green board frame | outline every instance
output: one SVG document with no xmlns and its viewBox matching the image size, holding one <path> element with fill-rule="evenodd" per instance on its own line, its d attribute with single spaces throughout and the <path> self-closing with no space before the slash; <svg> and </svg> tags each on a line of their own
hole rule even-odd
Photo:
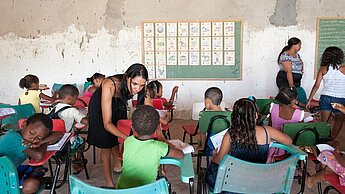
<svg viewBox="0 0 345 194">
<path fill-rule="evenodd" d="M 157 23 L 180 22 L 186 22 L 190 23 L 195 22 L 234 22 L 235 29 L 234 30 L 234 39 L 235 44 L 234 49 L 234 65 L 172 65 L 166 65 L 166 78 L 162 78 L 154 77 L 154 79 L 165 80 L 202 80 L 206 79 L 211 80 L 242 80 L 242 50 L 243 44 L 242 42 L 243 24 L 242 20 L 214 20 L 210 21 L 142 21 L 143 24 L 149 22 Z M 144 42 L 142 39 L 142 45 L 143 63 L 145 66 L 144 51 Z M 154 71 L 156 71 L 158 65 L 154 63 Z M 223 57 L 225 52 L 223 48 Z M 143 29 L 144 28 L 142 24 Z"/>
<path fill-rule="evenodd" d="M 320 66 L 320 61 L 322 54 L 327 47 L 332 46 L 336 46 L 340 48 L 344 51 L 345 51 L 345 17 L 318 17 L 317 20 L 317 29 L 316 40 L 315 59 L 315 63 L 314 74 L 315 78 L 316 78 L 318 70 Z"/>
</svg>

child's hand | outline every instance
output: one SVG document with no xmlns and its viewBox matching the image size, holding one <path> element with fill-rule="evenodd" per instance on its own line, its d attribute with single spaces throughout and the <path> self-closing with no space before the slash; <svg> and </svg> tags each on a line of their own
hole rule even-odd
<svg viewBox="0 0 345 194">
<path fill-rule="evenodd" d="M 35 143 L 32 142 L 24 139 L 22 141 L 22 145 L 26 147 L 27 146 L 29 146 L 31 148 L 36 148 L 41 146 L 41 142 L 39 141 Z"/>
<path fill-rule="evenodd" d="M 172 89 L 172 93 L 177 93 L 178 91 L 179 86 L 178 88 L 178 86 L 174 86 L 173 91 Z"/>
<path fill-rule="evenodd" d="M 335 109 L 345 108 L 343 107 L 345 106 L 339 103 L 331 103 L 332 107 Z"/>
</svg>

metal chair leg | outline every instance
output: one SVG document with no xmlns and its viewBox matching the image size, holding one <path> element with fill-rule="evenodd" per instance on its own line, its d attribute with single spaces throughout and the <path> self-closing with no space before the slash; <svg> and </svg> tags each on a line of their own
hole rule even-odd
<svg viewBox="0 0 345 194">
<path fill-rule="evenodd" d="M 87 167 L 86 160 L 84 156 L 83 152 L 79 153 L 81 154 L 82 163 L 84 168 L 87 180 L 89 180 L 89 176 Z"/>
<path fill-rule="evenodd" d="M 183 139 L 183 143 L 184 141 L 185 143 L 186 131 L 184 131 Z"/>
</svg>

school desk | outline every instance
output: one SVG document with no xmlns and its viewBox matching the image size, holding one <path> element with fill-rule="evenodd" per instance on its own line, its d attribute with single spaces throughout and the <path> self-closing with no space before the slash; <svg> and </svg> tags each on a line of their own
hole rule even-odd
<svg viewBox="0 0 345 194">
<path fill-rule="evenodd" d="M 41 160 L 37 160 L 31 159 L 29 161 L 29 165 L 34 166 L 38 166 L 42 165 L 47 162 L 49 163 L 50 175 L 51 179 L 52 177 L 52 182 L 50 186 L 50 194 L 54 194 L 55 193 L 55 189 L 59 188 L 66 182 L 66 178 L 67 176 L 57 185 L 57 181 L 58 179 L 61 166 L 61 161 L 63 156 L 59 151 L 58 153 L 59 150 L 55 150 L 53 151 L 47 151 L 45 155 Z M 53 175 L 52 167 L 50 159 L 54 159 L 55 163 L 55 170 Z M 69 139 L 74 136 L 72 134 L 61 148 L 60 150 L 63 150 L 63 149 L 66 145 L 67 142 L 71 140 Z M 67 175 L 68 169 L 69 164 L 66 164 L 65 171 L 64 173 Z M 67 160 L 68 162 L 70 161 L 68 160 Z"/>
</svg>

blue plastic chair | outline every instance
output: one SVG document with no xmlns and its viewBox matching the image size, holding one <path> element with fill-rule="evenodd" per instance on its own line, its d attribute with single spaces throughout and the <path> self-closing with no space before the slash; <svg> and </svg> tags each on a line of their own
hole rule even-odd
<svg viewBox="0 0 345 194">
<path fill-rule="evenodd" d="M 293 145 L 287 146 L 277 143 L 272 143 L 271 147 L 275 147 L 283 149 L 292 154 L 291 156 L 281 161 L 275 163 L 265 164 L 252 163 L 238 159 L 229 155 L 226 155 L 221 162 L 218 169 L 214 190 L 209 192 L 218 193 L 224 191 L 240 193 L 253 193 L 257 194 L 278 193 L 290 193 L 296 167 L 298 160 L 304 160 L 308 155 Z"/>
<path fill-rule="evenodd" d="M 0 157 L 0 187 L 1 193 L 18 194 L 22 193 L 21 192 L 19 187 L 17 170 L 15 166 L 11 160 L 6 156 L 2 156 L 4 157 Z"/>
<path fill-rule="evenodd" d="M 53 92 L 60 90 L 60 88 L 64 85 L 66 84 L 54 83 L 52 88 L 51 91 L 53 95 L 55 93 Z M 75 83 L 69 83 L 72 85 L 76 87 L 77 87 L 77 84 Z"/>
<path fill-rule="evenodd" d="M 15 110 L 16 114 L 11 115 L 0 121 L 1 125 L 5 125 L 5 128 L 9 128 L 18 129 L 18 122 L 20 119 L 24 119 L 28 118 L 36 113 L 34 108 L 32 104 L 14 105 L 8 105 L 0 104 L 0 108 L 12 108 Z"/>
<path fill-rule="evenodd" d="M 162 178 L 153 183 L 146 185 L 133 188 L 123 189 L 108 189 L 96 187 L 88 184 L 84 182 L 72 175 L 71 174 L 69 179 L 70 183 L 70 193 L 73 194 L 90 194 L 88 193 L 97 194 L 142 194 L 146 193 L 153 194 L 168 194 L 169 192 L 167 183 L 166 179 Z"/>
</svg>

